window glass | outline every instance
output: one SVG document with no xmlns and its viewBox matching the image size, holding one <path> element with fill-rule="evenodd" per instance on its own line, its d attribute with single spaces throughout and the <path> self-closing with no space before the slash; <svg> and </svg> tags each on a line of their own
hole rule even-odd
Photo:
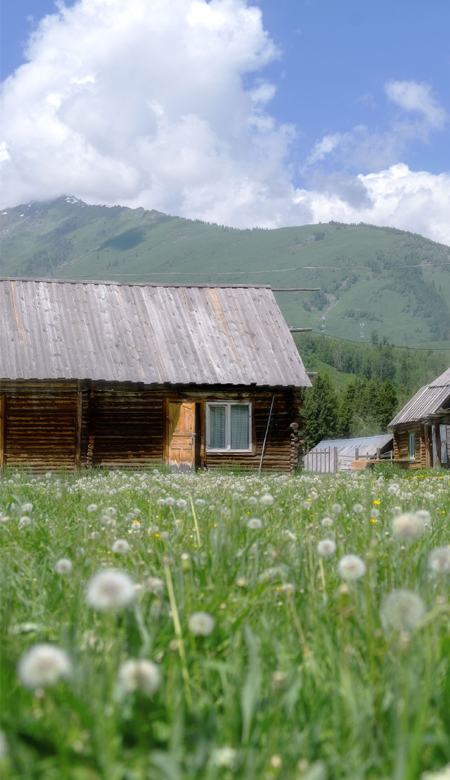
<svg viewBox="0 0 450 780">
<path fill-rule="evenodd" d="M 226 406 L 217 406 L 209 405 L 209 447 L 213 449 L 225 449 L 226 445 Z"/>
<path fill-rule="evenodd" d="M 412 432 L 409 435 L 409 458 L 414 459 L 415 457 L 415 434 L 416 433 Z"/>
<path fill-rule="evenodd" d="M 231 419 L 231 450 L 249 449 L 249 407 L 246 405 L 231 405 L 230 409 Z"/>
</svg>

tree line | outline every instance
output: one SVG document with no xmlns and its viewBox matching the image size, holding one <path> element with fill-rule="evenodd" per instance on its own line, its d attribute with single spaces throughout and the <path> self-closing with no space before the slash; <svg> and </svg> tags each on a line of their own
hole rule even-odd
<svg viewBox="0 0 450 780">
<path fill-rule="evenodd" d="M 419 388 L 428 383 L 445 371 L 448 366 L 448 360 L 443 354 L 430 351 L 414 351 L 393 346 L 385 339 L 379 342 L 376 332 L 372 332 L 372 344 L 358 344 L 330 339 L 324 336 L 301 335 L 296 341 L 307 370 L 314 365 L 313 357 L 330 366 L 330 372 L 335 369 L 355 376 L 340 391 L 336 390 L 328 372 L 320 372 L 314 379 L 313 388 L 304 391 L 304 427 L 305 443 L 308 449 L 314 446 L 322 439 L 345 438 L 375 435 L 387 432 L 390 421 Z"/>
</svg>

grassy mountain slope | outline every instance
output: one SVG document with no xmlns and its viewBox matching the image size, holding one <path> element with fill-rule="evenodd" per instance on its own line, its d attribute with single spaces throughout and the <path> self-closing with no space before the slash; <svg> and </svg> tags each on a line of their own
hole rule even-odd
<svg viewBox="0 0 450 780">
<path fill-rule="evenodd" d="M 278 293 L 277 297 L 285 317 L 291 326 L 305 326 L 347 339 L 360 340 L 362 330 L 368 342 L 373 331 L 397 344 L 424 344 L 436 347 L 450 338 L 450 248 L 413 234 L 391 228 L 333 223 L 271 230 L 239 230 L 165 215 L 155 211 L 119 207 L 89 206 L 71 197 L 62 197 L 50 203 L 36 203 L 5 210 L 0 217 L 0 275 L 5 276 L 51 276 L 60 278 L 107 279 L 124 281 L 269 283 L 274 287 L 320 287 L 320 293 Z M 421 268 L 401 268 L 416 265 Z"/>
</svg>

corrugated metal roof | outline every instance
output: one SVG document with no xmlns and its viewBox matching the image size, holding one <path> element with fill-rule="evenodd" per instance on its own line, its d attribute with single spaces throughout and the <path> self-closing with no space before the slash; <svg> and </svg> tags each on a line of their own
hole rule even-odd
<svg viewBox="0 0 450 780">
<path fill-rule="evenodd" d="M 430 415 L 436 413 L 450 396 L 450 386 L 440 386 L 426 385 L 418 391 L 389 424 L 391 426 L 403 423 L 418 421 L 426 418 Z"/>
<path fill-rule="evenodd" d="M 350 470 L 351 466 L 351 461 L 355 459 L 356 449 L 360 458 L 376 458 L 378 448 L 382 452 L 390 449 L 393 441 L 393 434 L 385 434 L 383 435 L 368 437 L 357 437 L 349 439 L 329 440 L 323 440 L 316 445 L 303 459 L 303 465 L 306 470 L 313 470 L 323 472 L 329 472 L 334 470 L 334 466 L 333 447 L 337 448 L 338 466 L 338 470 Z"/>
<path fill-rule="evenodd" d="M 140 382 L 148 384 L 216 384 L 305 387 L 311 384 L 286 323 L 269 286 L 231 286 L 131 284 L 44 280 L 0 279 L 0 379 L 85 379 Z"/>
<path fill-rule="evenodd" d="M 335 446 L 339 448 L 350 447 L 359 447 L 360 449 L 364 447 L 375 447 L 374 451 L 376 454 L 376 449 L 379 447 L 383 447 L 385 443 L 388 443 L 393 437 L 393 433 L 388 434 L 366 437 L 355 437 L 346 439 L 328 440 L 323 440 L 316 445 L 311 451 Z"/>
<path fill-rule="evenodd" d="M 430 387 L 442 387 L 446 386 L 450 387 L 450 369 L 449 367 L 446 371 L 431 383 L 430 382 Z"/>
</svg>

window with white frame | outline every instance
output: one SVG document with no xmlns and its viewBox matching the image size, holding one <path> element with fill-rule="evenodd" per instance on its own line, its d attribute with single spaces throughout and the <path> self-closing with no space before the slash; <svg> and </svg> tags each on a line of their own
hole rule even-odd
<svg viewBox="0 0 450 780">
<path fill-rule="evenodd" d="M 410 460 L 411 459 L 415 459 L 415 432 L 409 432 L 408 452 Z"/>
<path fill-rule="evenodd" d="M 221 402 L 206 403 L 206 447 L 208 451 L 237 451 L 248 452 L 252 451 L 251 422 L 251 403 Z"/>
</svg>

